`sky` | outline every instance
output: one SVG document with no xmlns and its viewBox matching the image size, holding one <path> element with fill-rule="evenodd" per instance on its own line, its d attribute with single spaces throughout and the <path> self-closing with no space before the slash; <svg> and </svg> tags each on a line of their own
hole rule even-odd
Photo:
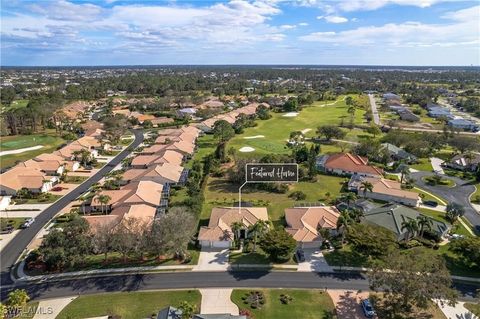
<svg viewBox="0 0 480 319">
<path fill-rule="evenodd" d="M 77 0 L 1 0 L 1 65 L 30 66 L 123 65 L 208 64 L 306 64 L 329 65 L 480 65 L 480 1 L 442 0 L 265 0 L 195 1 Z"/>
</svg>

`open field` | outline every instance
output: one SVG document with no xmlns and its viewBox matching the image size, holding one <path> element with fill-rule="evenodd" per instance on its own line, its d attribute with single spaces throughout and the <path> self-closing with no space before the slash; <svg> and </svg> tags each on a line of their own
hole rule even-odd
<svg viewBox="0 0 480 319">
<path fill-rule="evenodd" d="M 27 106 L 29 102 L 29 100 L 25 99 L 17 99 L 19 100 L 15 100 L 8 106 L 1 105 L 2 109 L 2 111 L 6 111 L 19 108 L 23 108 Z"/>
<path fill-rule="evenodd" d="M 200 293 L 196 290 L 185 290 L 183 291 L 167 291 L 145 292 L 135 292 L 117 293 L 81 296 L 76 299 L 71 303 L 58 315 L 57 319 L 77 319 L 89 317 L 95 317 L 111 315 L 115 315 L 125 319 L 149 318 L 160 310 L 168 306 L 178 306 L 183 300 L 197 305 L 197 309 L 199 309 L 201 298 Z"/>
<path fill-rule="evenodd" d="M 54 151 L 62 145 L 66 143 L 66 141 L 60 137 L 56 136 L 53 131 L 49 131 L 43 134 L 22 135 L 10 136 L 5 136 L 1 138 L 0 147 L 2 151 L 13 150 L 35 146 L 39 145 L 43 145 L 42 148 L 17 154 L 4 155 L 0 157 L 0 168 L 6 168 L 15 165 L 16 162 L 25 161 L 43 153 L 49 153 Z"/>
<path fill-rule="evenodd" d="M 234 290 L 231 297 L 232 301 L 239 306 L 240 309 L 246 309 L 250 311 L 256 319 L 271 319 L 294 318 L 310 319 L 317 318 L 336 318 L 334 306 L 333 302 L 328 293 L 320 290 L 306 290 L 284 289 L 265 289 L 257 290 L 263 292 L 265 298 L 265 302 L 261 309 L 253 309 L 241 299 L 252 290 L 241 289 L 243 290 Z M 279 299 L 282 294 L 287 295 L 293 298 L 291 302 L 287 304 L 283 304 Z"/>
<path fill-rule="evenodd" d="M 264 121 L 260 120 L 256 121 L 257 126 L 245 129 L 244 133 L 237 135 L 229 142 L 228 147 L 237 150 L 245 146 L 254 148 L 256 154 L 268 154 L 272 153 L 281 154 L 287 154 L 291 151 L 287 146 L 286 142 L 289 138 L 291 132 L 311 129 L 304 134 L 307 138 L 315 136 L 317 127 L 323 125 L 338 125 L 343 120 L 347 125 L 350 121 L 350 115 L 347 110 L 343 95 L 332 105 L 325 106 L 325 102 L 316 102 L 300 111 L 298 116 L 294 117 L 284 117 L 285 113 L 275 113 L 271 112 L 272 118 Z M 355 142 L 365 138 L 370 137 L 370 135 L 358 129 L 349 130 L 344 129 L 347 134 L 344 140 Z M 358 108 L 355 114 L 354 121 L 355 124 L 366 124 L 364 117 L 366 110 Z M 337 145 L 322 145 L 322 153 L 331 152 L 337 152 L 341 150 Z M 245 137 L 257 136 L 262 134 L 264 137 L 252 139 L 246 139 Z"/>
</svg>

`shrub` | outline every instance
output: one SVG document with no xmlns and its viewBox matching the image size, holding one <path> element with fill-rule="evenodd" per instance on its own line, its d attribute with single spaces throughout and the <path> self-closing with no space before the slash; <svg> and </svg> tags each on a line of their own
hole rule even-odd
<svg viewBox="0 0 480 319">
<path fill-rule="evenodd" d="M 301 200 L 305 200 L 307 196 L 306 195 L 304 192 L 300 191 L 293 191 L 289 196 L 289 198 L 291 198 L 297 201 Z"/>
<path fill-rule="evenodd" d="M 285 294 L 281 294 L 280 296 L 280 300 L 282 304 L 288 304 L 293 301 L 293 297 L 290 296 Z"/>
</svg>

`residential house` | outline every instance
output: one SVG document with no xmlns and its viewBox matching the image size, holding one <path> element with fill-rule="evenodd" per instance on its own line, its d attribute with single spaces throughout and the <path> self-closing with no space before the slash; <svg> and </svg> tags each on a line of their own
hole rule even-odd
<svg viewBox="0 0 480 319">
<path fill-rule="evenodd" d="M 169 306 L 159 311 L 159 312 L 156 317 L 156 319 L 182 319 L 182 312 L 181 310 L 171 306 Z M 244 315 L 219 314 L 195 314 L 192 319 L 246 319 L 248 318 Z"/>
<path fill-rule="evenodd" d="M 145 169 L 151 166 L 159 164 L 168 163 L 175 164 L 180 166 L 183 162 L 183 158 L 184 158 L 183 154 L 173 150 L 166 150 L 161 152 L 150 155 L 139 155 L 133 158 L 131 163 L 131 167 L 139 169 Z"/>
<path fill-rule="evenodd" d="M 420 215 L 423 215 L 416 210 L 399 204 L 390 204 L 374 209 L 364 213 L 365 222 L 377 225 L 392 231 L 396 236 L 398 241 L 406 239 L 407 234 L 407 230 L 402 228 L 402 223 L 411 220 L 416 220 Z M 448 232 L 450 225 L 434 219 L 430 218 L 432 224 L 431 231 L 439 237 L 443 237 Z"/>
<path fill-rule="evenodd" d="M 445 166 L 451 168 L 464 171 L 468 171 L 475 172 L 480 166 L 480 154 L 478 153 L 471 153 L 469 154 L 459 154 L 455 156 L 448 162 L 444 163 Z"/>
<path fill-rule="evenodd" d="M 49 161 L 40 161 L 33 159 L 22 162 L 16 165 L 16 167 L 31 168 L 36 169 L 41 171 L 47 175 L 61 175 L 64 171 L 64 165 L 62 162 L 53 160 Z"/>
<path fill-rule="evenodd" d="M 388 93 L 383 94 L 383 99 L 388 100 L 401 100 L 401 97 L 393 93 L 388 92 Z"/>
<path fill-rule="evenodd" d="M 157 211 L 156 208 L 145 204 L 135 204 L 131 205 L 125 205 L 114 208 L 109 214 L 103 215 L 87 215 L 83 217 L 89 225 L 91 230 L 94 232 L 100 227 L 105 226 L 114 227 L 119 224 L 122 220 L 126 220 L 130 218 L 134 218 L 145 224 L 150 224 L 154 219 Z"/>
<path fill-rule="evenodd" d="M 328 229 L 332 234 L 336 234 L 337 223 L 340 213 L 336 207 L 319 206 L 317 207 L 307 207 L 289 208 L 285 209 L 285 217 L 287 225 L 286 231 L 291 234 L 301 248 L 319 248 L 323 241 L 324 240 L 320 234 L 319 229 Z"/>
<path fill-rule="evenodd" d="M 410 122 L 416 122 L 420 121 L 420 117 L 409 110 L 408 109 L 404 109 L 402 110 L 397 110 L 397 112 L 401 119 L 402 120 Z"/>
<path fill-rule="evenodd" d="M 188 175 L 188 170 L 178 165 L 168 163 L 154 165 L 146 169 L 132 169 L 125 171 L 122 177 L 122 183 L 127 183 L 131 181 L 152 181 L 164 185 L 174 186 L 177 185 L 182 185 L 186 182 Z"/>
<path fill-rule="evenodd" d="M 181 134 L 177 135 L 159 135 L 155 141 L 156 144 L 172 144 L 170 143 L 182 141 L 192 144 L 195 144 L 197 136 L 191 134 L 186 132 L 181 131 Z"/>
<path fill-rule="evenodd" d="M 379 168 L 372 166 L 368 165 L 368 159 L 364 157 L 347 153 L 338 153 L 331 155 L 324 155 L 317 158 L 316 165 L 319 170 L 329 173 L 339 175 L 345 175 L 350 176 L 354 174 L 357 174 L 362 176 L 379 177 L 383 176 L 383 170 Z"/>
<path fill-rule="evenodd" d="M 408 163 L 413 163 L 417 161 L 418 160 L 416 156 L 407 152 L 401 148 L 389 143 L 384 143 L 383 142 L 382 147 L 389 155 L 393 160 L 400 161 L 400 160 L 405 161 Z"/>
<path fill-rule="evenodd" d="M 66 169 L 71 172 L 76 171 L 80 166 L 79 162 L 74 160 L 67 160 L 63 157 L 53 153 L 43 153 L 34 158 L 35 161 L 40 161 L 38 162 L 45 161 L 47 162 L 54 161 L 61 163 L 64 167 Z"/>
<path fill-rule="evenodd" d="M 212 211 L 208 226 L 202 226 L 199 232 L 198 239 L 202 247 L 208 247 L 227 248 L 231 247 L 234 239 L 234 235 L 231 226 L 234 222 L 241 222 L 245 228 L 239 232 L 239 238 L 247 238 L 247 228 L 255 224 L 259 220 L 268 221 L 267 207 L 217 207 L 212 209 Z"/>
<path fill-rule="evenodd" d="M 18 190 L 24 188 L 33 193 L 37 193 L 48 192 L 58 180 L 58 176 L 49 176 L 40 170 L 35 168 L 27 167 L 19 167 L 17 166 L 12 168 L 4 173 L 0 174 L 0 195 L 3 196 L 7 195 L 10 196 L 15 196 Z"/>
<path fill-rule="evenodd" d="M 197 109 L 193 108 L 183 108 L 176 111 L 177 116 L 181 118 L 189 117 L 191 118 L 195 117 L 196 113 L 197 113 Z"/>
<path fill-rule="evenodd" d="M 174 120 L 173 118 L 165 117 L 156 117 L 150 121 L 154 127 L 157 127 L 164 124 L 169 124 L 174 122 Z"/>
<path fill-rule="evenodd" d="M 107 212 L 118 207 L 134 205 L 148 205 L 155 208 L 160 204 L 163 191 L 163 185 L 152 181 L 135 181 L 124 186 L 117 190 L 104 190 L 97 194 L 91 199 L 90 208 L 91 211 L 102 211 Z M 101 202 L 101 195 L 107 195 L 110 199 L 107 204 Z"/>
<path fill-rule="evenodd" d="M 444 117 L 448 119 L 453 119 L 454 117 L 451 113 L 449 109 L 435 104 L 430 103 L 428 104 L 427 105 L 428 115 L 431 117 L 436 118 L 440 118 Z"/>
<path fill-rule="evenodd" d="M 468 131 L 476 132 L 480 129 L 480 125 L 473 121 L 462 118 L 456 118 L 448 121 L 448 125 L 454 128 L 463 130 Z"/>
<path fill-rule="evenodd" d="M 367 198 L 388 202 L 395 202 L 414 207 L 418 205 L 420 201 L 419 193 L 402 189 L 402 186 L 400 182 L 377 177 L 364 177 L 354 174 L 351 178 L 348 184 L 348 190 L 355 192 Z M 369 191 L 362 189 L 362 182 L 367 182 L 371 183 L 373 187 L 371 191 Z"/>
</svg>

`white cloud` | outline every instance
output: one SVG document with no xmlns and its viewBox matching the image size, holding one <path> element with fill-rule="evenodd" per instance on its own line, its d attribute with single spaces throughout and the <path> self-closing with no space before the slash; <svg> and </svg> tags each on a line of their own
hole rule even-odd
<svg viewBox="0 0 480 319">
<path fill-rule="evenodd" d="M 300 37 L 300 40 L 323 43 L 329 43 L 334 45 L 363 46 L 402 47 L 422 47 L 462 45 L 478 45 L 480 42 L 480 38 L 477 13 L 480 7 L 477 7 L 461 10 L 447 14 L 444 17 L 450 19 L 449 23 L 439 24 L 427 24 L 419 22 L 408 22 L 399 24 L 391 23 L 380 26 L 366 26 L 338 32 L 316 32 Z"/>
<path fill-rule="evenodd" d="M 301 26 L 308 26 L 309 24 L 305 22 L 302 22 L 297 25 Z"/>
<path fill-rule="evenodd" d="M 281 24 L 280 29 L 287 30 L 294 29 L 298 26 L 294 25 L 284 24 L 286 25 L 282 25 Z"/>
<path fill-rule="evenodd" d="M 447 2 L 459 2 L 459 0 L 328 0 L 330 1 L 322 0 L 297 0 L 297 3 L 302 6 L 317 7 L 329 14 L 331 14 L 337 11 L 358 11 L 362 10 L 366 11 L 371 10 L 375 10 L 388 5 L 395 4 L 395 5 L 412 6 L 423 8 L 429 7 L 438 3 Z"/>
<path fill-rule="evenodd" d="M 324 17 L 325 20 L 330 23 L 336 23 L 334 24 L 344 23 L 348 22 L 348 19 L 344 17 L 338 16 L 329 15 L 329 16 Z"/>
</svg>

